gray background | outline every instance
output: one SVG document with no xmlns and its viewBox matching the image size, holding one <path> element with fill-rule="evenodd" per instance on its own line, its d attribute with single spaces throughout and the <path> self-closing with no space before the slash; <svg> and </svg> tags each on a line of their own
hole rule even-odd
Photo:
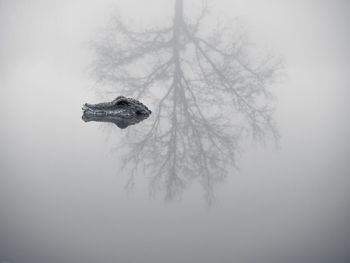
<svg viewBox="0 0 350 263">
<path fill-rule="evenodd" d="M 125 132 L 105 125 L 81 122 L 81 104 L 87 101 L 97 101 L 93 80 L 89 79 L 88 67 L 92 57 L 87 45 L 101 26 L 105 25 L 113 9 L 140 24 L 148 25 L 159 22 L 172 15 L 173 0 L 126 1 L 8 1 L 0 0 L 0 261 L 15 263 L 48 262 L 242 262 L 349 262 L 350 222 L 349 138 L 350 130 L 348 113 L 350 53 L 349 1 L 298 1 L 220 0 L 210 2 L 215 11 L 229 18 L 239 17 L 256 43 L 284 57 L 287 75 L 285 80 L 274 87 L 278 101 L 276 118 L 282 137 L 279 150 L 269 145 L 265 148 L 247 142 L 239 162 L 240 171 L 234 170 L 226 182 L 216 189 L 217 202 L 208 210 L 198 186 L 190 186 L 180 200 L 166 205 L 161 198 L 149 199 L 147 191 L 147 180 L 139 177 L 134 191 L 130 194 L 124 190 L 125 178 L 118 171 L 119 161 L 112 149 L 116 140 Z M 198 1 L 185 2 L 185 10 L 198 7 Z"/>
</svg>

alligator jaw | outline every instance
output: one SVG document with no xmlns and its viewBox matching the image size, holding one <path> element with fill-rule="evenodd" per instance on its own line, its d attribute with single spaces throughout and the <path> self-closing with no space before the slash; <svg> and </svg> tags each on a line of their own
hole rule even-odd
<svg viewBox="0 0 350 263">
<path fill-rule="evenodd" d="M 83 113 L 82 120 L 83 118 L 84 122 L 89 122 L 93 121 L 98 122 L 109 122 L 113 123 L 122 129 L 126 128 L 129 124 L 129 121 L 121 117 L 116 114 L 110 114 L 106 111 L 101 110 L 97 110 L 85 109 Z"/>
<path fill-rule="evenodd" d="M 84 105 L 82 108 L 84 112 L 83 113 L 83 117 L 84 115 L 87 116 L 104 117 L 109 116 L 127 116 L 127 112 L 126 111 L 122 109 L 108 110 L 96 109 L 92 109 Z"/>
</svg>

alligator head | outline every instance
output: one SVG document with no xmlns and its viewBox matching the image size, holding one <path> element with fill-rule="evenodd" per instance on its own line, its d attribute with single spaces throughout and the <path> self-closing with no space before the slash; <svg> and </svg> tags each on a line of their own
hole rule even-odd
<svg viewBox="0 0 350 263">
<path fill-rule="evenodd" d="M 127 98 L 123 96 L 119 96 L 111 102 L 106 102 L 95 104 L 91 104 L 85 103 L 82 108 L 83 112 L 82 119 L 86 122 L 92 121 L 103 122 L 111 122 L 117 125 L 119 128 L 123 129 L 130 125 L 135 124 L 149 117 L 151 111 L 144 105 L 140 102 L 136 100 L 131 98 Z"/>
</svg>

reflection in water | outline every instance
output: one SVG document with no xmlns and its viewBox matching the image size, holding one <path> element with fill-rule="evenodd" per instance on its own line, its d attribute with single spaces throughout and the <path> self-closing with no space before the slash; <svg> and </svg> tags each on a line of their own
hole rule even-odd
<svg viewBox="0 0 350 263">
<path fill-rule="evenodd" d="M 209 9 L 204 7 L 196 19 L 184 18 L 183 0 L 175 0 L 174 20 L 170 26 L 142 31 L 133 30 L 123 23 L 119 17 L 114 17 L 111 24 L 94 44 L 96 59 L 94 66 L 94 75 L 106 86 L 119 87 L 117 91 L 138 98 L 148 99 L 152 102 L 155 113 L 142 127 L 134 127 L 127 132 L 129 151 L 124 158 L 126 166 L 130 168 L 129 186 L 134 183 L 134 178 L 138 171 L 149 172 L 151 190 L 162 190 L 169 201 L 181 193 L 190 182 L 197 181 L 203 185 L 208 203 L 213 200 L 213 186 L 225 178 L 230 168 L 235 165 L 240 139 L 248 134 L 260 140 L 270 136 L 274 138 L 278 137 L 272 118 L 271 95 L 266 87 L 273 82 L 280 64 L 269 55 L 257 60 L 253 63 L 243 34 L 231 27 L 219 27 L 209 30 L 210 23 L 205 23 Z"/>
<path fill-rule="evenodd" d="M 130 98 L 126 98 L 122 96 L 118 96 L 116 99 L 111 102 L 107 102 L 95 104 L 84 104 L 82 108 L 83 110 L 83 114 L 82 119 L 86 122 L 92 121 L 103 122 L 111 122 L 115 124 L 120 128 L 123 129 L 131 125 L 138 123 L 143 120 L 149 117 L 151 111 L 144 105 L 138 101 Z"/>
</svg>

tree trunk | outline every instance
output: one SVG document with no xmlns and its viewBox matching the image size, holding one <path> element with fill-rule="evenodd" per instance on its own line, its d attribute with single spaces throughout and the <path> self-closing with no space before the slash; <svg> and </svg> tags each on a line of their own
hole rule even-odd
<svg viewBox="0 0 350 263">
<path fill-rule="evenodd" d="M 172 144 L 173 154 L 173 162 L 172 173 L 170 176 L 171 179 L 175 179 L 173 178 L 176 177 L 176 169 L 177 159 L 176 161 L 177 153 L 177 109 L 179 89 L 181 89 L 181 76 L 180 53 L 180 38 L 183 20 L 183 0 L 175 0 L 175 11 L 173 29 L 173 52 L 174 66 L 173 87 L 174 91 L 173 96 L 173 117 L 172 121 L 173 129 L 173 135 L 172 133 L 173 141 L 172 139 L 173 145 Z"/>
</svg>

